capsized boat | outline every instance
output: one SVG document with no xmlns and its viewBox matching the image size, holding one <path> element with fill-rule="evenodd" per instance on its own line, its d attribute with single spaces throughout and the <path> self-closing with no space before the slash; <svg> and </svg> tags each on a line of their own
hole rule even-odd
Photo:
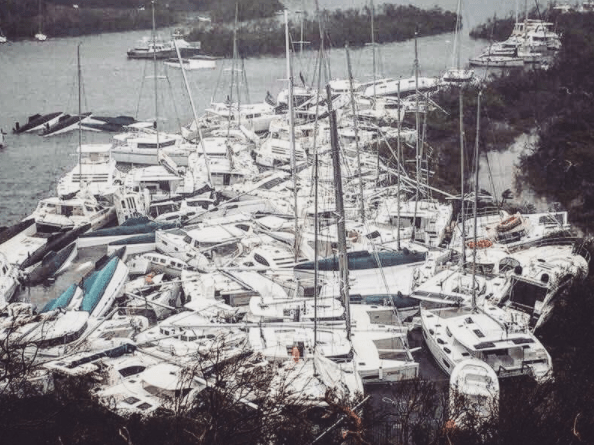
<svg viewBox="0 0 594 445">
<path fill-rule="evenodd" d="M 111 260 L 100 270 L 93 273 L 88 277 L 84 279 L 81 285 L 84 292 L 84 296 L 79 310 L 88 312 L 92 317 L 101 317 L 110 309 L 115 299 L 121 294 L 125 282 L 128 278 L 128 267 L 117 257 Z"/>
<path fill-rule="evenodd" d="M 78 248 L 106 245 L 140 235 L 153 233 L 157 230 L 162 230 L 171 229 L 177 227 L 177 223 L 172 223 L 152 221 L 145 217 L 139 217 L 126 220 L 123 224 L 118 226 L 100 229 L 87 233 L 81 235 L 77 241 Z"/>
<path fill-rule="evenodd" d="M 76 256 L 77 254 L 76 242 L 72 242 L 58 251 L 51 250 L 46 254 L 38 265 L 28 272 L 27 271 L 26 283 L 33 286 L 43 282 L 45 280 L 58 274 L 68 266 Z"/>
<path fill-rule="evenodd" d="M 21 125 L 17 121 L 13 129 L 13 133 L 19 134 L 25 132 L 30 132 L 42 130 L 46 125 L 50 126 L 50 127 L 57 123 L 60 118 L 65 114 L 61 111 L 44 114 L 36 114 L 28 117 L 28 120 L 26 124 Z"/>
<path fill-rule="evenodd" d="M 83 130 L 110 132 L 121 132 L 126 126 L 131 125 L 138 121 L 132 116 L 118 116 L 114 117 L 100 116 L 92 116 L 92 120 L 86 120 L 80 124 Z"/>
<path fill-rule="evenodd" d="M 52 311 L 58 309 L 65 309 L 70 308 L 79 307 L 82 300 L 83 294 L 83 290 L 76 284 L 72 284 L 58 297 L 49 301 L 45 305 L 41 310 L 40 313 L 44 313 Z"/>
<path fill-rule="evenodd" d="M 45 137 L 57 135 L 76 130 L 79 125 L 79 121 L 81 126 L 86 120 L 90 120 L 92 113 L 88 112 L 80 115 L 73 115 L 65 114 L 60 117 L 56 123 L 52 125 L 46 124 L 43 126 L 43 130 L 40 131 L 40 135 Z"/>
</svg>

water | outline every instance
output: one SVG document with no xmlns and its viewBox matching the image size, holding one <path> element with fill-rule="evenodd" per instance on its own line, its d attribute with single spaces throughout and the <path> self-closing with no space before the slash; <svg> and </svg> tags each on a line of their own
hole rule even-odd
<svg viewBox="0 0 594 445">
<path fill-rule="evenodd" d="M 74 152 L 78 143 L 77 132 L 44 139 L 34 134 L 10 135 L 15 122 L 24 122 L 29 115 L 61 110 L 74 115 L 78 108 L 76 50 L 80 43 L 82 79 L 82 110 L 108 116 L 131 115 L 141 119 L 154 119 L 154 83 L 152 62 L 126 59 L 126 49 L 150 33 L 146 30 L 71 38 L 50 38 L 47 42 L 23 41 L 0 45 L 0 75 L 3 81 L 0 91 L 0 128 L 9 133 L 6 137 L 7 148 L 0 152 L 0 226 L 14 223 L 26 216 L 34 209 L 39 199 L 54 194 L 57 179 L 76 164 Z M 159 61 L 158 77 L 168 76 L 158 80 L 159 114 L 164 128 L 173 131 L 191 120 L 192 114 L 180 71 L 167 68 Z M 274 96 L 285 85 L 285 60 L 274 56 L 246 59 L 245 66 L 251 101 L 262 101 L 269 90 Z M 461 56 L 464 61 L 480 52 L 487 42 L 469 40 L 467 30 L 497 13 L 500 17 L 515 9 L 516 1 L 465 0 L 463 16 L 466 27 L 461 40 Z M 418 39 L 421 75 L 437 75 L 451 65 L 453 33 Z M 199 113 L 207 106 L 218 87 L 217 100 L 224 100 L 228 86 L 229 72 L 218 69 L 188 72 L 190 88 Z M 410 76 L 413 72 L 414 46 L 412 41 L 380 45 L 378 53 L 378 71 L 389 77 Z M 351 55 L 354 76 L 362 81 L 371 79 L 372 56 L 370 49 L 354 49 Z M 315 52 L 306 51 L 294 64 L 296 79 L 301 72 L 309 80 L 315 65 Z M 347 77 L 346 58 L 343 49 L 334 49 L 330 56 L 332 77 Z M 363 0 L 318 0 L 323 9 L 363 7 L 367 2 Z M 438 7 L 455 11 L 457 0 L 418 0 L 413 4 L 422 8 Z M 315 9 L 315 0 L 287 0 L 289 10 L 305 8 L 311 15 Z M 83 143 L 109 142 L 110 135 L 83 132 Z M 230 60 L 221 60 L 218 66 L 231 67 Z M 389 0 L 395 4 L 410 4 L 409 0 Z"/>
</svg>

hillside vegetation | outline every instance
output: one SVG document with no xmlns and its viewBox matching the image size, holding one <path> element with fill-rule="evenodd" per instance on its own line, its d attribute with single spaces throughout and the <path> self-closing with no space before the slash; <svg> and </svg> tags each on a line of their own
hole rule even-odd
<svg viewBox="0 0 594 445">
<path fill-rule="evenodd" d="M 414 37 L 416 30 L 421 36 L 432 35 L 451 31 L 455 28 L 456 14 L 436 7 L 429 10 L 423 10 L 413 6 L 396 6 L 389 3 L 376 8 L 375 15 L 375 42 L 382 43 L 407 40 Z M 371 14 L 368 8 L 361 10 L 355 9 L 328 11 L 323 11 L 323 27 L 325 31 L 326 46 L 343 47 L 347 42 L 353 47 L 362 46 L 371 42 Z M 267 54 L 282 54 L 285 49 L 284 26 L 276 18 L 242 24 L 237 31 L 239 52 L 243 56 L 251 56 Z M 214 24 L 194 29 L 190 36 L 190 40 L 199 40 L 208 53 L 218 56 L 231 56 L 233 45 L 233 26 Z M 319 21 L 306 16 L 303 23 L 304 33 L 303 39 L 309 43 L 307 48 L 318 49 L 320 44 Z M 290 27 L 292 36 L 300 36 L 300 23 L 291 21 Z"/>
</svg>

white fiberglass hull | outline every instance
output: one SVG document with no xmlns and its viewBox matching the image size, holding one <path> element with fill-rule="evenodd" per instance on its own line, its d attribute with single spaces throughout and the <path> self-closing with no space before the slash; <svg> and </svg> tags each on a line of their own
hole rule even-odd
<svg viewBox="0 0 594 445">
<path fill-rule="evenodd" d="M 159 165 L 158 149 L 140 149 L 136 150 L 124 147 L 113 148 L 111 153 L 113 158 L 119 163 L 133 164 L 138 165 Z M 168 156 L 179 166 L 188 166 L 188 157 L 189 153 L 175 153 L 167 152 Z"/>
</svg>

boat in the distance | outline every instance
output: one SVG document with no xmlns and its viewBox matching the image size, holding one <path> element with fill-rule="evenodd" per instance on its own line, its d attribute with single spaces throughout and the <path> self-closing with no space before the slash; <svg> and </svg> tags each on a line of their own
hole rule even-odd
<svg viewBox="0 0 594 445">
<path fill-rule="evenodd" d="M 173 68 L 181 68 L 182 66 L 186 70 L 211 69 L 216 69 L 216 60 L 219 58 L 217 57 L 206 55 L 197 55 L 187 58 L 182 58 L 180 62 L 177 58 L 167 59 L 164 64 Z"/>
<path fill-rule="evenodd" d="M 503 68 L 517 67 L 523 67 L 524 61 L 522 58 L 514 56 L 495 55 L 485 54 L 480 54 L 482 55 L 469 59 L 470 66 L 505 67 Z"/>
<path fill-rule="evenodd" d="M 177 56 L 176 45 L 182 57 L 189 57 L 200 54 L 201 49 L 200 42 L 196 42 L 190 43 L 182 39 L 177 39 L 169 41 L 158 40 L 154 41 L 147 39 L 143 39 L 135 47 L 128 50 L 126 55 L 130 59 L 165 59 L 172 58 Z"/>
</svg>

